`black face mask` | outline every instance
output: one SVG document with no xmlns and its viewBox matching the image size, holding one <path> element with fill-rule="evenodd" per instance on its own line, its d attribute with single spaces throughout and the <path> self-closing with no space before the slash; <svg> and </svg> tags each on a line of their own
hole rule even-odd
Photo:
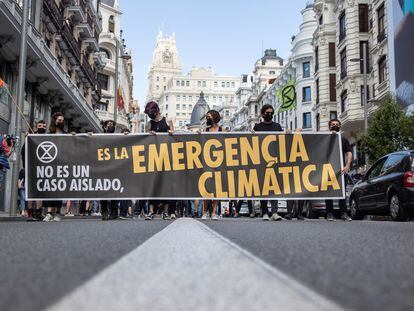
<svg viewBox="0 0 414 311">
<path fill-rule="evenodd" d="M 268 122 L 272 121 L 273 117 L 273 114 L 265 114 L 264 113 L 263 118 L 266 122 Z"/>
<path fill-rule="evenodd" d="M 58 129 L 63 131 L 64 127 L 64 123 L 62 122 L 58 122 L 57 121 L 56 126 Z"/>
<path fill-rule="evenodd" d="M 114 133 L 115 131 L 115 127 L 111 126 L 112 127 L 108 127 L 106 131 L 108 133 Z"/>
<path fill-rule="evenodd" d="M 44 128 L 38 128 L 37 131 L 38 134 L 45 134 L 46 133 L 46 129 Z"/>
<path fill-rule="evenodd" d="M 333 131 L 339 132 L 340 130 L 340 126 L 332 126 L 331 125 L 330 130 Z"/>
<path fill-rule="evenodd" d="M 150 119 L 155 119 L 157 115 L 156 113 L 149 113 L 148 115 Z"/>
<path fill-rule="evenodd" d="M 209 118 L 208 118 L 206 123 L 207 123 L 208 126 L 212 126 L 213 124 L 213 120 Z"/>
</svg>

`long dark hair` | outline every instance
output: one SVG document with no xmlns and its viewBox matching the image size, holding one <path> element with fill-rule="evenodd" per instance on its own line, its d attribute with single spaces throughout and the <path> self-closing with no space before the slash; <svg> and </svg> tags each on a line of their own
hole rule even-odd
<svg viewBox="0 0 414 311">
<path fill-rule="evenodd" d="M 218 111 L 214 110 L 209 110 L 206 114 L 206 115 L 209 114 L 212 116 L 212 119 L 215 124 L 218 124 L 220 122 L 221 118 L 221 117 Z"/>
<path fill-rule="evenodd" d="M 57 112 L 52 115 L 52 121 L 49 127 L 49 132 L 52 133 L 56 133 L 57 129 L 56 125 L 56 121 L 58 117 L 64 117 L 63 113 L 59 112 Z"/>
</svg>

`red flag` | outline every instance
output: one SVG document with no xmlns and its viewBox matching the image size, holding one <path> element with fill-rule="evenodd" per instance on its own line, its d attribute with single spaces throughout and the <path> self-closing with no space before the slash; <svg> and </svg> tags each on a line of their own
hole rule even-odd
<svg viewBox="0 0 414 311">
<path fill-rule="evenodd" d="M 124 101 L 121 88 L 119 85 L 117 93 L 117 102 L 118 108 L 119 110 L 123 110 L 124 108 Z"/>
</svg>

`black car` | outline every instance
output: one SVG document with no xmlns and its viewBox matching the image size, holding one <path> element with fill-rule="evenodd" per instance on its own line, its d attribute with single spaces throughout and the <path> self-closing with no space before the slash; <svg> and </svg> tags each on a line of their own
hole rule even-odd
<svg viewBox="0 0 414 311">
<path fill-rule="evenodd" d="M 374 215 L 391 215 L 391 218 L 396 221 L 406 221 L 414 211 L 414 151 L 402 151 L 389 154 L 379 159 L 367 172 L 360 182 L 355 185 L 351 193 L 350 198 L 351 215 L 353 219 L 360 220 L 365 214 Z"/>
</svg>

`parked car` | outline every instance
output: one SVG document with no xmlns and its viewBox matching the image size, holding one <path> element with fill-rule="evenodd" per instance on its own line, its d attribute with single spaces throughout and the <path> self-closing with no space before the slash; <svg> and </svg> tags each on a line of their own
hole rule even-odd
<svg viewBox="0 0 414 311">
<path fill-rule="evenodd" d="M 303 213 L 306 218 L 312 219 L 317 218 L 326 214 L 326 209 L 325 200 L 307 200 L 304 205 L 303 209 Z M 349 210 L 350 203 L 349 199 L 352 190 L 357 181 L 349 175 L 345 175 L 345 178 L 347 178 L 346 195 L 346 202 L 348 210 Z M 339 209 L 338 200 L 333 201 L 334 212 L 339 213 Z"/>
<path fill-rule="evenodd" d="M 376 215 L 391 215 L 391 218 L 396 221 L 406 221 L 414 211 L 414 151 L 402 151 L 389 154 L 381 158 L 369 169 L 360 182 L 356 184 L 351 193 L 350 199 L 351 213 L 351 217 L 358 220 L 363 218 L 365 214 Z"/>
</svg>

